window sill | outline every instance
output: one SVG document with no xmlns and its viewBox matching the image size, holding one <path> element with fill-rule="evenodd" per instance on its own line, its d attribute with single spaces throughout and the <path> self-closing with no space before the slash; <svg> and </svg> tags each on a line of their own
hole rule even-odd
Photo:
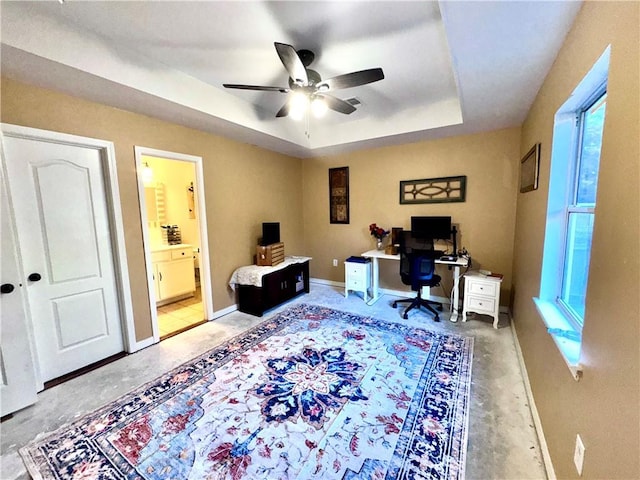
<svg viewBox="0 0 640 480">
<path fill-rule="evenodd" d="M 555 304 L 535 297 L 534 296 L 533 300 L 539 313 L 547 327 L 547 329 L 563 357 L 574 379 L 577 381 L 582 377 L 582 366 L 579 362 L 581 346 L 581 340 L 574 338 L 579 336 L 580 332 L 576 332 Z"/>
</svg>

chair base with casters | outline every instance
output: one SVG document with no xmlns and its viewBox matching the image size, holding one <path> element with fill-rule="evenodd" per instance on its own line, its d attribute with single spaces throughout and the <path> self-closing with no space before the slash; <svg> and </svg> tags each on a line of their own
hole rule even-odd
<svg viewBox="0 0 640 480">
<path fill-rule="evenodd" d="M 397 308 L 398 303 L 410 303 L 410 305 L 404 310 L 403 315 L 403 319 L 408 319 L 408 312 L 413 309 L 423 307 L 433 314 L 435 323 L 440 321 L 438 311 L 442 312 L 443 308 L 442 303 L 438 302 L 429 300 L 421 298 L 421 289 L 419 289 L 416 297 L 408 299 L 401 300 L 397 300 L 393 302 L 393 308 Z"/>
<path fill-rule="evenodd" d="M 393 303 L 394 308 L 400 303 L 410 303 L 403 313 L 403 318 L 408 320 L 408 312 L 413 309 L 423 307 L 434 315 L 434 321 L 439 322 L 439 316 L 434 306 L 442 312 L 442 303 L 421 298 L 421 291 L 423 287 L 434 287 L 440 285 L 441 277 L 435 273 L 435 252 L 433 246 L 433 239 L 416 237 L 409 231 L 403 231 L 400 242 L 400 276 L 404 284 L 410 285 L 412 290 L 418 292 L 414 299 L 398 300 Z"/>
</svg>

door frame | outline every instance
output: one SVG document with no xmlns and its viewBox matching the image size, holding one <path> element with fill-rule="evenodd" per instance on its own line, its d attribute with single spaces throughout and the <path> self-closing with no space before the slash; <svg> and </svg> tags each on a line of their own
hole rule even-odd
<svg viewBox="0 0 640 480">
<path fill-rule="evenodd" d="M 156 157 L 164 159 L 190 162 L 194 165 L 197 194 L 198 221 L 200 240 L 200 282 L 205 320 L 212 320 L 214 316 L 209 255 L 209 251 L 203 170 L 202 163 L 202 157 L 161 150 L 140 146 L 134 146 L 138 186 L 139 200 L 143 237 L 143 243 L 147 273 L 149 296 L 152 324 L 153 340 L 155 344 L 160 341 L 155 293 L 148 226 L 148 222 L 143 177 L 143 155 Z"/>
<path fill-rule="evenodd" d="M 116 164 L 115 149 L 113 142 L 87 137 L 27 127 L 5 123 L 0 123 L 2 137 L 10 137 L 47 143 L 55 143 L 75 147 L 91 148 L 99 151 L 102 163 L 108 219 L 110 227 L 116 285 L 123 335 L 123 343 L 126 351 L 130 353 L 138 350 L 136 341 L 132 301 L 128 268 L 123 221 L 122 216 Z M 33 320 L 29 317 L 28 321 L 31 346 L 36 355 Z M 43 385 L 40 375 L 39 368 L 35 369 L 40 391 Z M 11 216 L 16 215 L 10 202 Z M 11 180 L 7 178 L 10 194 L 11 188 Z M 18 254 L 22 264 L 22 257 L 18 247 Z"/>
</svg>

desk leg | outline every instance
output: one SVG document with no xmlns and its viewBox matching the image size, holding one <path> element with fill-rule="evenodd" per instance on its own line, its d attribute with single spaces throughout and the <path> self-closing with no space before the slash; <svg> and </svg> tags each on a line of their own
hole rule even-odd
<svg viewBox="0 0 640 480">
<path fill-rule="evenodd" d="M 458 310 L 459 306 L 459 284 L 460 266 L 456 265 L 453 272 L 453 302 L 451 311 L 450 322 L 458 322 L 459 312 Z"/>
<path fill-rule="evenodd" d="M 379 291 L 379 265 L 377 256 L 372 258 L 371 274 L 372 294 L 372 298 L 367 303 L 367 305 L 372 305 L 380 298 Z"/>
</svg>

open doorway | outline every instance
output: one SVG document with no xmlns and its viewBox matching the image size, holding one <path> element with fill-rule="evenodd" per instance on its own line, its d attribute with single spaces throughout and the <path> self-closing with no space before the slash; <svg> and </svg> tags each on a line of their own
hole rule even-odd
<svg viewBox="0 0 640 480">
<path fill-rule="evenodd" d="M 140 202 L 146 263 L 148 273 L 154 342 L 168 338 L 200 324 L 212 318 L 211 291 L 209 281 L 206 227 L 206 216 L 204 204 L 201 157 L 192 156 L 136 147 L 136 158 L 139 175 Z"/>
</svg>

